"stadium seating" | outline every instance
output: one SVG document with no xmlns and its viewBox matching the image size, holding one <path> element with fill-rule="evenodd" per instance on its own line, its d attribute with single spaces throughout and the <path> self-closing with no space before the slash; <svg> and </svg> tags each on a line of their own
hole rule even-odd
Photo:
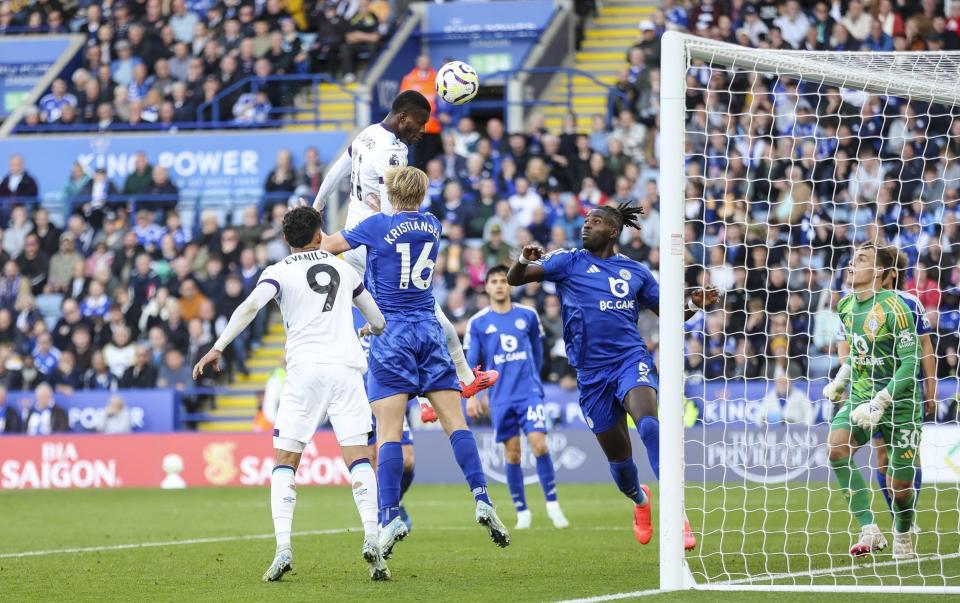
<svg viewBox="0 0 960 603">
<path fill-rule="evenodd" d="M 573 57 L 573 67 L 590 75 L 573 77 L 573 106 L 552 107 L 532 117 L 527 132 L 505 132 L 500 119 L 477 124 L 464 113 L 451 113 L 442 135 L 444 153 L 424 163 L 430 179 L 430 208 L 446 224 L 446 240 L 437 272 L 437 296 L 461 332 L 468 318 L 487 302 L 481 286 L 484 269 L 512 259 L 518 246 L 535 239 L 551 249 L 577 245 L 583 214 L 595 205 L 634 199 L 649 209 L 642 232 L 624 234 L 623 253 L 658 268 L 658 171 L 659 38 L 667 28 L 688 29 L 706 37 L 765 47 L 789 47 L 778 11 L 787 11 L 786 3 L 664 2 L 610 0 L 586 17 L 582 46 Z M 940 365 L 941 377 L 956 376 L 958 340 L 958 220 L 957 139 L 947 137 L 949 124 L 914 124 L 906 130 L 930 139 L 935 146 L 918 147 L 917 154 L 947 182 L 939 199 L 923 197 L 920 204 L 943 204 L 938 223 L 909 224 L 910 211 L 887 215 L 868 204 L 869 220 L 888 219 L 885 233 L 928 269 L 911 283 L 940 315 L 938 353 L 947 360 Z M 0 309 L 0 342 L 22 357 L 34 356 L 36 332 L 24 332 L 17 324 L 35 325 L 41 315 L 54 325 L 53 299 L 42 297 L 44 285 L 33 285 L 38 308 L 19 306 L 12 292 L 46 270 L 21 250 L 30 231 L 40 233 L 48 257 L 58 252 L 59 238 L 35 223 L 46 221 L 30 203 L 39 195 L 13 165 L 0 184 L 0 195 L 6 204 L 28 203 L 26 216 L 4 209 L 4 253 L 19 266 L 0 287 L 0 304 L 11 314 L 9 324 Z M 840 33 L 846 16 L 828 13 L 838 7 L 807 2 L 799 8 L 815 33 L 802 39 L 799 48 L 838 50 L 884 44 L 914 48 L 957 48 L 958 21 L 907 6 L 877 17 L 884 34 L 858 43 Z M 691 376 L 766 376 L 774 338 L 765 335 L 779 318 L 752 316 L 749 289 L 766 288 L 768 283 L 747 283 L 728 296 L 722 319 L 734 331 L 748 330 L 751 362 L 718 341 L 687 366 Z M 164 216 L 150 217 L 139 227 L 122 197 L 115 204 L 78 206 L 80 216 L 68 228 L 83 244 L 88 266 L 104 261 L 93 242 L 103 240 L 115 256 L 132 252 L 118 233 L 92 234 L 90 228 L 140 229 L 138 245 L 154 236 L 151 271 L 166 276 L 187 247 L 175 241 L 173 252 L 164 251 Z M 210 428 L 239 428 L 256 409 L 252 390 L 262 387 L 264 370 L 277 363 L 282 336 L 278 324 L 264 325 L 264 339 L 250 343 L 249 378 L 238 372 L 233 387 L 245 393 L 220 395 Z M 323 3 L 305 3 L 304 14 L 276 17 L 282 47 L 270 69 L 275 74 L 281 62 L 292 73 L 324 71 L 338 76 L 336 64 L 314 61 L 325 20 Z M 316 94 L 321 115 L 331 121 L 320 128 L 351 129 L 355 115 L 351 95 L 357 86 L 333 79 L 288 93 L 277 105 L 308 121 Z M 573 388 L 572 372 L 563 357 L 556 298 L 549 289 L 532 286 L 517 291 L 518 300 L 539 308 L 547 331 L 545 378 Z M 785 266 L 786 249 L 798 244 L 785 235 L 767 259 L 759 257 L 767 242 L 747 234 L 738 252 L 705 263 L 718 274 L 763 261 L 773 274 Z M 830 307 L 811 307 L 807 296 L 783 327 L 790 354 L 799 357 L 818 341 L 817 320 L 830 318 Z M 76 102 L 78 119 L 88 111 L 83 90 L 57 86 L 26 119 L 25 128 L 44 129 L 46 123 L 63 122 L 63 106 Z M 211 46 L 193 43 L 186 49 L 200 71 L 190 84 L 201 97 L 204 78 L 224 79 L 215 40 Z M 60 30 L 53 10 L 35 17 L 28 5 L 0 30 L 5 36 L 24 31 Z M 838 133 L 818 133 L 817 156 L 797 158 L 805 177 L 813 170 L 833 170 Z M 122 190 L 124 182 L 93 182 L 100 176 L 80 172 L 67 186 L 75 194 L 90 188 L 80 199 L 110 199 L 91 190 Z M 852 113 L 844 125 L 855 128 L 887 128 L 910 121 L 888 106 L 885 114 L 862 122 Z M 741 210 L 753 222 L 763 221 L 769 191 L 745 191 Z M 135 49 L 153 61 L 150 88 L 165 85 L 155 71 L 161 56 L 177 57 L 175 45 Z M 840 266 L 848 244 L 816 246 L 815 261 L 834 267 Z M 119 292 L 142 286 L 129 280 L 124 269 L 105 281 L 121 309 L 128 303 Z M 216 241 L 230 229 L 225 216 L 209 233 L 195 227 L 183 240 Z M 821 202 L 790 218 L 799 227 L 828 217 Z M 85 19 L 97 11 L 93 6 L 65 15 L 64 25 L 87 32 Z M 108 109 L 115 114 L 140 111 L 153 110 L 134 101 Z M 656 350 L 656 326 L 652 318 L 640 327 Z M 112 66 L 99 73 L 92 62 L 86 66 L 93 77 L 119 77 Z M 872 177 L 864 167 L 850 166 L 851 182 Z M 711 144 L 718 124 L 703 123 L 704 145 Z M 225 33 L 219 44 L 241 51 L 242 42 Z M 566 99 L 560 84 L 546 93 L 545 100 Z M 37 182 L 40 194 L 63 186 L 63 182 Z M 201 323 L 205 331 L 215 330 L 219 310 Z M 200 20 L 228 17 L 215 7 Z M 707 104 L 707 98 L 690 98 L 688 109 Z M 331 15 L 356 3 L 332 3 Z M 898 161 L 887 149 L 879 148 L 884 161 Z M 929 243 L 937 237 L 948 244 L 933 250 Z M 253 243 L 260 266 L 265 260 L 259 244 Z M 695 194 L 714 201 L 708 186 Z M 833 192 L 815 189 L 811 192 L 824 200 Z M 270 44 L 270 35 L 261 35 L 254 45 Z M 691 247 L 687 252 L 702 258 L 707 251 Z M 779 157 L 773 167 L 784 168 L 789 158 Z M 285 200 L 293 190 L 285 188 L 275 199 Z M 834 179 L 846 183 L 845 165 Z M 135 15 L 132 20 L 150 22 L 147 15 Z M 114 23 L 121 15 L 112 14 L 103 23 Z M 318 128 L 306 125 L 290 127 L 310 131 Z M 143 291 L 145 303 L 156 293 Z M 295 157 L 293 170 L 304 167 Z M 269 224 L 269 214 L 256 217 Z M 861 234 L 851 232 L 850 244 Z"/>
</svg>

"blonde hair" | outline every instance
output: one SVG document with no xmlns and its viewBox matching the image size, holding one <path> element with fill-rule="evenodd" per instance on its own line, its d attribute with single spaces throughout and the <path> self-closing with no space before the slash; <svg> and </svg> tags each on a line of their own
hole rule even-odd
<svg viewBox="0 0 960 603">
<path fill-rule="evenodd" d="M 419 169 L 411 166 L 406 166 L 388 170 L 385 174 L 385 182 L 388 200 L 397 211 L 413 211 L 417 210 L 425 198 L 428 181 L 427 175 Z"/>
</svg>

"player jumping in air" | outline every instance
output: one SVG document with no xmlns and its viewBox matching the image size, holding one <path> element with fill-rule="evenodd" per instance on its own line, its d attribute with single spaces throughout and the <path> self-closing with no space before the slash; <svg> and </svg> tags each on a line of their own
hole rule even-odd
<svg viewBox="0 0 960 603">
<path fill-rule="evenodd" d="M 918 379 L 922 379 L 922 388 L 925 415 L 933 415 L 936 410 L 936 392 L 937 388 L 936 369 L 936 361 L 930 334 L 933 330 L 922 302 L 913 295 L 903 290 L 903 275 L 907 269 L 907 256 L 901 252 L 896 252 L 895 265 L 882 265 L 883 274 L 881 285 L 883 289 L 894 290 L 911 311 L 917 330 L 921 352 L 921 370 L 918 374 Z M 893 513 L 893 500 L 891 491 L 887 484 L 887 474 L 889 467 L 889 460 L 882 432 L 878 430 L 874 433 L 873 442 L 877 460 L 875 476 L 889 510 Z M 915 494 L 914 507 L 916 509 L 922 482 L 922 471 L 918 457 L 915 474 L 914 485 Z M 845 364 L 849 351 L 845 338 L 839 345 L 841 363 Z M 841 367 L 842 374 L 838 373 L 838 381 L 849 381 L 849 370 L 845 370 Z M 843 387 L 828 391 L 845 393 L 846 383 L 842 383 Z M 919 527 L 915 518 L 912 529 L 914 533 L 919 533 Z M 892 254 L 882 254 L 877 258 L 882 260 L 891 258 Z M 839 394 L 833 401 L 837 403 L 840 399 Z"/>
<path fill-rule="evenodd" d="M 509 533 L 498 517 L 488 496 L 486 482 L 474 437 L 467 427 L 460 401 L 460 386 L 444 340 L 443 330 L 435 316 L 435 301 L 432 290 L 434 268 L 441 236 L 441 223 L 431 214 L 418 212 L 427 187 L 427 175 L 412 166 L 389 170 L 385 178 L 387 198 L 396 210 L 396 214 L 376 213 L 352 227 L 324 239 L 324 250 L 336 254 L 364 246 L 367 253 L 367 282 L 371 292 L 390 323 L 390 328 L 370 344 L 367 390 L 377 420 L 379 449 L 378 469 L 381 523 L 380 544 L 388 559 L 395 543 L 408 535 L 407 527 L 398 515 L 403 463 L 400 444 L 407 401 L 411 395 L 425 394 L 432 403 L 442 426 L 449 437 L 454 454 L 476 501 L 476 521 L 487 528 L 492 540 L 501 547 L 510 545 Z"/>
<path fill-rule="evenodd" d="M 254 319 L 261 308 L 276 298 L 286 327 L 286 378 L 274 427 L 275 464 L 271 477 L 271 504 L 277 543 L 276 556 L 262 578 L 273 582 L 292 569 L 291 529 L 297 497 L 295 475 L 303 451 L 324 417 L 328 415 L 351 475 L 352 491 L 365 530 L 362 552 L 374 581 L 391 578 L 378 541 L 377 505 L 378 497 L 377 481 L 370 460 L 372 451 L 366 440 L 373 424 L 362 377 L 367 363 L 353 327 L 352 308 L 355 304 L 369 323 L 363 333 L 380 334 L 385 327 L 385 319 L 353 269 L 343 261 L 321 250 L 322 217 L 314 208 L 300 207 L 290 210 L 283 219 L 283 234 L 293 253 L 266 269 L 249 297 L 234 312 L 219 339 L 193 369 L 194 380 L 200 377 L 208 364 L 219 372 L 222 352 Z"/>
<path fill-rule="evenodd" d="M 915 495 L 914 484 L 918 448 L 922 429 L 922 408 L 917 378 L 920 348 L 913 313 L 897 293 L 881 287 L 885 266 L 895 266 L 896 250 L 865 243 L 856 252 L 847 276 L 853 292 L 839 302 L 838 311 L 850 351 L 849 356 L 835 379 L 824 390 L 825 398 L 838 400 L 851 382 L 850 397 L 832 420 L 828 444 L 830 462 L 851 512 L 861 527 L 861 536 L 849 551 L 852 556 L 860 556 L 884 549 L 888 543 L 876 524 L 870 505 L 871 495 L 853 458 L 857 450 L 868 442 L 875 431 L 880 430 L 889 460 L 887 474 L 889 487 L 893 490 L 894 532 L 893 557 L 908 558 L 915 556 L 911 532 L 914 516 Z"/>
<path fill-rule="evenodd" d="M 540 376 L 543 353 L 543 332 L 537 312 L 533 308 L 512 303 L 506 277 L 508 269 L 503 265 L 490 268 L 485 277 L 485 289 L 492 303 L 470 319 L 464 345 L 470 365 L 497 368 L 502 376 L 489 391 L 489 404 L 484 404 L 475 397 L 468 400 L 468 414 L 475 416 L 491 412 L 497 442 L 504 444 L 507 483 L 517 514 L 516 529 L 528 529 L 533 515 L 526 505 L 521 458 L 520 430 L 525 434 L 536 461 L 537 473 L 546 498 L 547 514 L 556 528 L 567 528 L 569 524 L 558 503 L 555 472 L 546 441 L 546 421 L 543 402 L 544 393 Z"/>
<path fill-rule="evenodd" d="M 583 250 L 557 250 L 547 256 L 539 245 L 528 245 L 508 273 L 508 282 L 514 286 L 547 280 L 556 283 L 561 302 L 564 338 L 568 360 L 577 371 L 581 411 L 607 457 L 613 480 L 621 491 L 634 502 L 634 533 L 640 544 L 648 544 L 653 534 L 649 488 L 639 482 L 626 420 L 626 413 L 635 421 L 655 475 L 659 476 L 659 424 L 657 418 L 657 398 L 658 376 L 653 360 L 637 327 L 639 312 L 643 309 L 659 312 L 659 286 L 647 267 L 614 252 L 624 225 L 639 229 L 637 221 L 640 208 L 600 206 L 589 213 L 582 228 Z M 684 543 L 687 550 L 695 547 L 696 541 L 687 520 L 684 527 Z M 690 300 L 695 305 L 709 304 L 715 293 L 710 290 L 705 297 L 702 291 Z"/>
<path fill-rule="evenodd" d="M 391 168 L 408 165 L 408 145 L 416 143 L 422 136 L 424 127 L 430 116 L 430 105 L 426 98 L 418 92 L 411 90 L 402 93 L 394 99 L 390 112 L 381 123 L 372 125 L 363 130 L 330 168 L 323 181 L 313 204 L 316 209 L 322 210 L 328 197 L 336 190 L 343 178 L 350 176 L 350 198 L 346 228 L 352 228 L 366 218 L 380 212 L 390 214 L 394 212 L 385 190 L 385 172 Z M 492 386 L 498 377 L 496 371 L 471 370 L 466 361 L 461 343 L 454 327 L 437 304 L 435 314 L 443 330 L 450 355 L 455 365 L 464 398 L 468 398 Z M 344 259 L 363 276 L 366 270 L 366 248 L 359 247 L 344 254 Z M 422 421 L 427 422 L 436 421 L 436 415 L 431 407 L 422 404 Z"/>
</svg>

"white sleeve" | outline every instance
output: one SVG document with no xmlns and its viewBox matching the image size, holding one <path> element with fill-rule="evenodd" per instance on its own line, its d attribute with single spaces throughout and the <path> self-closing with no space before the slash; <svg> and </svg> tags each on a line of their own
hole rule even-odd
<svg viewBox="0 0 960 603">
<path fill-rule="evenodd" d="M 385 181 L 386 172 L 392 169 L 407 165 L 406 152 L 396 148 L 388 148 L 377 153 L 375 163 L 375 168 L 378 179 L 378 184 L 380 212 L 389 215 L 393 215 L 394 211 L 388 197 Z"/>
<path fill-rule="evenodd" d="M 387 192 L 386 185 L 383 178 L 380 178 L 380 182 L 379 186 L 380 192 L 380 212 L 389 215 L 393 215 L 394 211 L 388 197 Z"/>
<path fill-rule="evenodd" d="M 313 207 L 319 211 L 325 206 L 326 200 L 330 195 L 338 187 L 341 180 L 345 177 L 349 175 L 351 167 L 351 158 L 348 152 L 344 152 L 337 160 L 334 164 L 330 166 L 322 182 L 313 204 Z"/>
<path fill-rule="evenodd" d="M 385 329 L 386 323 L 385 319 L 370 293 L 364 289 L 360 288 L 360 293 L 354 297 L 353 304 L 358 308 L 365 319 L 370 326 L 370 331 L 375 335 L 379 335 Z"/>
<path fill-rule="evenodd" d="M 274 282 L 261 281 L 258 285 L 233 313 L 220 336 L 214 345 L 215 349 L 222 352 L 254 319 L 261 308 L 268 304 L 276 295 Z"/>
</svg>

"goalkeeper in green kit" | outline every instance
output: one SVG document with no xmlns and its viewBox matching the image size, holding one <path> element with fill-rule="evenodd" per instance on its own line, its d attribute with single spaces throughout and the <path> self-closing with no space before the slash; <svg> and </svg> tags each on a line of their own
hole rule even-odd
<svg viewBox="0 0 960 603">
<path fill-rule="evenodd" d="M 835 380 L 824 389 L 824 397 L 834 401 L 840 400 L 849 383 L 851 388 L 849 397 L 832 421 L 828 443 L 830 464 L 853 515 L 861 527 L 860 537 L 850 550 L 850 555 L 859 556 L 885 549 L 887 541 L 876 524 L 871 507 L 871 492 L 852 457 L 858 449 L 869 442 L 874 433 L 880 432 L 889 457 L 888 483 L 893 491 L 894 529 L 893 558 L 909 558 L 915 556 L 911 531 L 914 515 L 915 492 L 913 487 L 922 423 L 920 388 L 916 378 L 920 349 L 913 314 L 896 292 L 880 288 L 885 267 L 893 264 L 897 251 L 891 248 L 865 244 L 857 249 L 847 278 L 853 292 L 839 302 L 838 311 L 850 350 L 848 360 L 840 369 Z"/>
</svg>

